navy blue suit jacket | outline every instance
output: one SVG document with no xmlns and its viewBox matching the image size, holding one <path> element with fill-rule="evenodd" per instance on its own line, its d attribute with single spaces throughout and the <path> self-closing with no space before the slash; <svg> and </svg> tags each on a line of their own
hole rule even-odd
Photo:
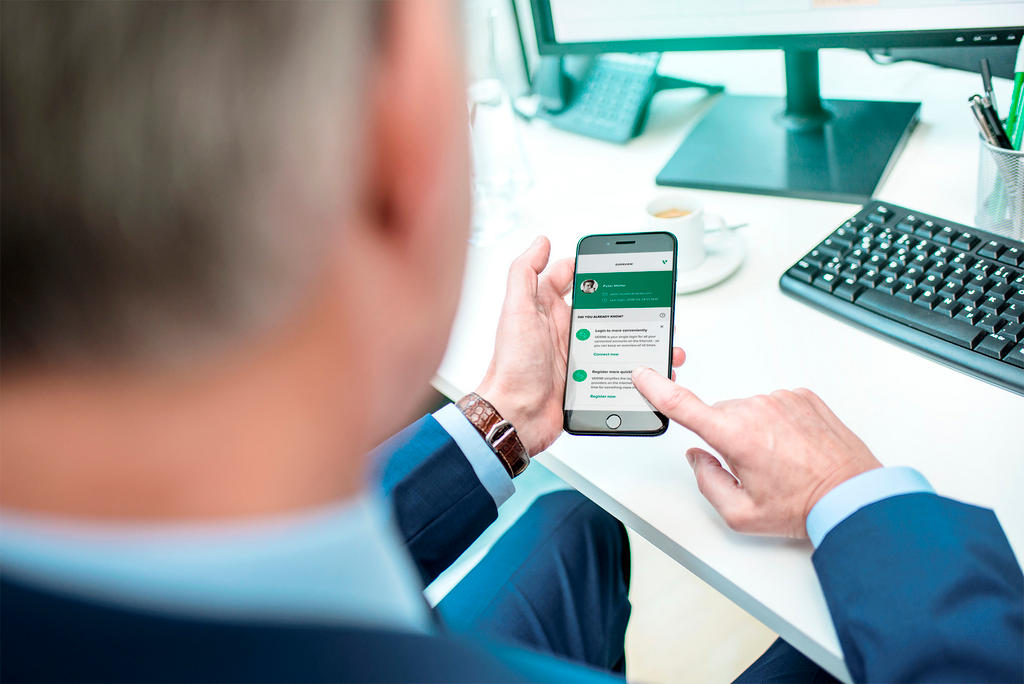
<svg viewBox="0 0 1024 684">
<path fill-rule="evenodd" d="M 420 635 L 352 626 L 292 625 L 174 618 L 104 605 L 4 578 L 0 584 L 0 678 L 9 681 L 608 681 L 604 673 L 518 648 L 445 636 Z M 885 500 L 862 509 L 831 531 L 813 557 L 854 679 L 883 681 L 1017 681 L 1023 676 L 1024 578 L 993 513 L 931 495 L 909 495 Z M 425 417 L 381 446 L 382 481 L 394 505 L 398 523 L 425 583 L 431 580 L 462 552 L 497 516 L 494 503 L 453 441 L 431 417 Z"/>
</svg>

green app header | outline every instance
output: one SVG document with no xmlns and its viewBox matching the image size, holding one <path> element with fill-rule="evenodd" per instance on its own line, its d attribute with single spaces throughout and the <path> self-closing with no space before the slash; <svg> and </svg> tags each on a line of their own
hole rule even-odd
<svg viewBox="0 0 1024 684">
<path fill-rule="evenodd" d="M 588 273 L 576 273 L 573 301 L 575 309 L 633 308 L 670 307 L 674 296 L 671 270 L 649 271 Z"/>
</svg>

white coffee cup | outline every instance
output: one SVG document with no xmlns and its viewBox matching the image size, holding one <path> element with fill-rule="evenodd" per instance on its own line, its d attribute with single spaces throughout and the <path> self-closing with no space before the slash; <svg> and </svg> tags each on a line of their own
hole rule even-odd
<svg viewBox="0 0 1024 684">
<path fill-rule="evenodd" d="M 657 196 L 646 205 L 647 225 L 651 230 L 666 231 L 676 235 L 678 246 L 677 271 L 691 270 L 702 264 L 706 257 L 704 238 L 705 234 L 705 216 L 702 203 L 693 193 L 675 192 Z"/>
</svg>

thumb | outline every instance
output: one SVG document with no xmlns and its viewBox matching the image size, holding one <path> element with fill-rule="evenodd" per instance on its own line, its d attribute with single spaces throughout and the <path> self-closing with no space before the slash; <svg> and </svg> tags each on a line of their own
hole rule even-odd
<svg viewBox="0 0 1024 684">
<path fill-rule="evenodd" d="M 748 503 L 747 495 L 736 480 L 713 455 L 699 448 L 691 448 L 686 453 L 686 457 L 694 471 L 697 485 L 700 492 L 734 530 L 739 520 L 738 515 Z"/>
<path fill-rule="evenodd" d="M 548 239 L 543 236 L 538 236 L 526 251 L 513 261 L 509 269 L 508 284 L 509 293 L 519 293 L 524 292 L 532 294 L 536 292 L 539 274 L 543 271 L 549 260 L 551 245 Z"/>
<path fill-rule="evenodd" d="M 635 387 L 656 409 L 678 423 L 702 436 L 711 425 L 712 409 L 701 401 L 696 395 L 664 376 L 647 367 L 640 367 L 633 371 L 632 378 Z"/>
</svg>

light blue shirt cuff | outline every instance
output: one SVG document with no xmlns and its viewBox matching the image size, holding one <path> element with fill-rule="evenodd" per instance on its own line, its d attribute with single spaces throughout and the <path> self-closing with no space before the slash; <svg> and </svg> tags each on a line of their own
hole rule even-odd
<svg viewBox="0 0 1024 684">
<path fill-rule="evenodd" d="M 862 473 L 842 483 L 823 496 L 812 509 L 807 517 L 806 528 L 810 540 L 816 549 L 829 532 L 841 522 L 862 508 L 887 498 L 900 495 L 925 492 L 934 494 L 934 490 L 926 479 L 915 469 L 903 466 L 878 468 Z"/>
<path fill-rule="evenodd" d="M 496 455 L 480 434 L 455 404 L 449 404 L 433 414 L 434 419 L 447 431 L 464 454 L 479 480 L 495 501 L 495 505 L 499 507 L 516 491 L 512 479 Z"/>
</svg>

